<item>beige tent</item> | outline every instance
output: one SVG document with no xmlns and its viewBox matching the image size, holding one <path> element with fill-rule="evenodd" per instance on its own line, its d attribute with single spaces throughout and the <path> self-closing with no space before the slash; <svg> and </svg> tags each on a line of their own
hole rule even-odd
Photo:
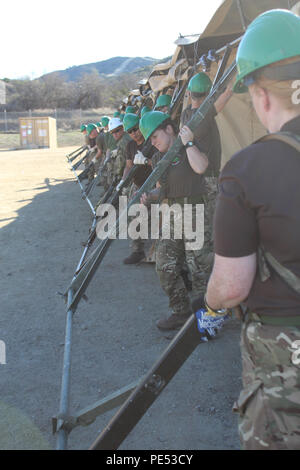
<svg viewBox="0 0 300 470">
<path fill-rule="evenodd" d="M 207 38 L 223 36 L 239 35 L 243 33 L 244 28 L 248 26 L 250 22 L 260 14 L 267 10 L 281 8 L 290 10 L 295 4 L 299 3 L 298 0 L 223 0 L 211 20 L 201 35 L 200 42 Z"/>
<path fill-rule="evenodd" d="M 235 152 L 248 145 L 255 140 L 266 133 L 266 131 L 258 120 L 250 101 L 249 93 L 240 95 L 234 94 L 222 112 L 217 117 L 217 121 L 221 136 L 222 144 L 222 166 Z M 284 8 L 289 9 L 299 3 L 295 1 L 266 0 L 252 1 L 240 1 L 242 11 L 237 8 L 237 2 L 233 0 L 223 2 L 202 34 L 200 39 L 220 36 L 233 33 L 239 35 L 243 33 L 242 26 L 248 25 L 253 19 L 264 11 L 276 8 Z M 241 12 L 243 15 L 245 23 L 242 25 L 241 20 Z"/>
<path fill-rule="evenodd" d="M 169 87 L 174 87 L 174 95 L 182 84 L 187 82 L 190 76 L 202 70 L 201 57 L 205 57 L 210 50 L 218 50 L 237 39 L 236 45 L 233 49 L 228 64 L 234 61 L 238 44 L 238 40 L 243 34 L 248 24 L 260 14 L 265 11 L 276 8 L 292 9 L 298 15 L 300 2 L 291 0 L 223 0 L 205 29 L 200 36 L 179 37 L 175 42 L 177 46 L 175 52 L 169 62 L 155 66 L 148 80 L 150 86 L 154 94 L 165 93 Z M 217 117 L 222 143 L 222 166 L 235 152 L 248 145 L 255 140 L 266 133 L 265 129 L 260 124 L 252 107 L 248 94 L 233 96 L 224 109 Z M 218 68 L 218 62 L 212 62 L 206 71 L 213 81 Z M 183 110 L 188 103 L 185 96 L 183 103 Z"/>
</svg>

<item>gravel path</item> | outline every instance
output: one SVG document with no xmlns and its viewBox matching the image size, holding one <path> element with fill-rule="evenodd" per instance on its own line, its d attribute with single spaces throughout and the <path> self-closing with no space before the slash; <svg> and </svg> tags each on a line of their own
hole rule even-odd
<svg viewBox="0 0 300 470">
<path fill-rule="evenodd" d="M 87 203 L 81 199 L 79 187 L 75 182 L 64 155 L 75 148 L 64 148 L 55 150 L 0 151 L 1 172 L 0 257 L 1 293 L 0 339 L 5 345 L 5 363 L 0 363 L 0 419 L 5 430 L 0 433 L 0 449 L 36 449 L 56 447 L 56 437 L 52 433 L 51 419 L 58 414 L 63 360 L 66 312 L 63 298 L 57 293 L 66 291 L 83 250 L 81 243 L 86 240 L 92 217 Z M 153 265 L 125 266 L 121 260 L 130 253 L 129 241 L 123 240 L 114 242 L 87 290 L 87 301 L 81 300 L 74 316 L 72 346 L 72 378 L 70 404 L 71 415 L 143 376 L 170 343 L 170 335 L 161 333 L 154 324 L 162 316 L 168 314 L 168 302 L 160 287 Z M 230 410 L 240 388 L 239 322 L 231 320 L 216 340 L 199 345 L 166 388 L 122 444 L 120 449 L 172 450 L 177 449 L 239 449 L 236 418 Z M 99 417 L 89 426 L 76 428 L 69 434 L 68 449 L 88 449 L 116 410 L 112 410 Z"/>
</svg>

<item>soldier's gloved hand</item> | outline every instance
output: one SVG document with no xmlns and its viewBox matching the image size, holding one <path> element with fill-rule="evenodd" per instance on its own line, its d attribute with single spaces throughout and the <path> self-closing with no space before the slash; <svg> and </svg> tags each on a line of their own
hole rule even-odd
<svg viewBox="0 0 300 470">
<path fill-rule="evenodd" d="M 119 149 L 114 149 L 116 150 L 111 151 L 111 158 L 115 158 L 117 156 L 118 150 Z"/>
<path fill-rule="evenodd" d="M 143 152 L 138 151 L 137 152 L 134 158 L 133 163 L 133 164 L 138 165 L 144 165 L 148 163 L 148 159 L 141 153 Z"/>
<path fill-rule="evenodd" d="M 210 308 L 207 304 L 205 300 L 205 296 L 201 296 L 192 302 L 192 307 L 197 319 L 197 326 L 201 336 L 201 341 L 207 341 L 213 337 L 216 336 L 223 326 L 224 322 L 231 316 L 231 312 L 227 309 L 214 310 Z"/>
<path fill-rule="evenodd" d="M 122 178 L 116 187 L 116 190 L 119 191 L 120 191 L 121 186 L 124 182 L 124 181 Z"/>
<path fill-rule="evenodd" d="M 122 192 L 122 196 L 128 196 L 129 194 L 130 188 L 129 186 L 127 187 L 123 187 Z"/>
</svg>

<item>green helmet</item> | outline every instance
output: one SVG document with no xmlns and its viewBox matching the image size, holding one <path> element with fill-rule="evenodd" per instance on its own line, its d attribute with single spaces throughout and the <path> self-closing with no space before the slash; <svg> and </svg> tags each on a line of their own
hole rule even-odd
<svg viewBox="0 0 300 470">
<path fill-rule="evenodd" d="M 132 106 L 127 106 L 125 112 L 125 114 L 129 113 L 133 113 L 134 115 L 135 111 L 135 108 Z"/>
<path fill-rule="evenodd" d="M 265 12 L 257 17 L 248 27 L 239 45 L 236 58 L 237 68 L 237 78 L 234 86 L 233 91 L 237 93 L 242 93 L 247 91 L 247 86 L 254 82 L 254 72 L 273 63 L 300 55 L 300 18 L 289 11 L 277 9 Z M 279 72 L 280 66 L 276 67 L 277 71 L 269 69 L 268 72 L 269 78 L 279 79 L 279 80 L 299 78 L 299 65 L 298 72 L 294 73 L 297 77 L 293 75 L 290 65 L 282 66 Z M 290 72 L 286 71 L 290 68 Z M 281 78 L 285 76 L 289 78 Z"/>
<path fill-rule="evenodd" d="M 86 131 L 87 129 L 87 135 L 89 136 L 92 131 L 92 130 L 97 129 L 97 125 L 93 123 L 89 123 L 87 126 Z"/>
<path fill-rule="evenodd" d="M 100 121 L 101 121 L 101 123 L 103 127 L 107 127 L 110 119 L 109 118 L 108 116 L 103 116 Z"/>
<path fill-rule="evenodd" d="M 209 77 L 206 73 L 202 72 L 200 72 L 192 77 L 189 82 L 188 86 L 188 90 L 193 93 L 207 93 L 211 90 L 212 83 Z"/>
<path fill-rule="evenodd" d="M 154 110 L 155 109 L 165 106 L 169 106 L 171 102 L 172 98 L 170 95 L 164 94 L 165 95 L 160 95 L 157 100 L 155 106 Z"/>
<path fill-rule="evenodd" d="M 123 125 L 124 129 L 126 132 L 137 125 L 138 125 L 139 121 L 139 117 L 135 114 L 131 113 L 126 113 L 123 120 Z"/>
<path fill-rule="evenodd" d="M 81 125 L 80 130 L 80 132 L 82 132 L 86 130 L 87 129 L 87 125 Z"/>
<path fill-rule="evenodd" d="M 122 122 L 125 116 L 125 113 L 120 113 L 120 116 L 119 117 Z"/>
<path fill-rule="evenodd" d="M 164 113 L 160 111 L 151 111 L 146 113 L 145 113 L 143 117 L 141 118 L 139 126 L 140 130 L 143 135 L 144 139 L 147 140 L 158 127 L 165 121 L 171 117 L 166 113 Z"/>
<path fill-rule="evenodd" d="M 98 128 L 102 128 L 102 123 L 101 122 L 97 122 L 96 125 Z"/>
<path fill-rule="evenodd" d="M 117 112 L 114 112 L 113 117 L 119 117 L 120 116 L 120 112 L 119 111 L 115 111 Z"/>
<path fill-rule="evenodd" d="M 142 118 L 144 114 L 151 111 L 151 108 L 147 106 L 143 106 L 141 110 L 141 116 Z"/>
</svg>

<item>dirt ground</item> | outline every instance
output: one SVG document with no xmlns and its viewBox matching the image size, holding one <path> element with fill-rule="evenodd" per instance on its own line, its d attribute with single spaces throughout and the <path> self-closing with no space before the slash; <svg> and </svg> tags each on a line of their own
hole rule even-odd
<svg viewBox="0 0 300 470">
<path fill-rule="evenodd" d="M 0 261 L 1 289 L 0 342 L 5 345 L 5 356 L 0 364 L 0 422 L 4 423 L 0 435 L 0 449 L 55 449 L 57 437 L 52 434 L 52 417 L 58 414 L 59 408 L 64 346 L 66 313 L 65 303 L 59 292 L 65 292 L 72 278 L 83 249 L 81 244 L 87 239 L 92 218 L 90 209 L 83 199 L 64 156 L 75 147 L 49 150 L 0 151 L 1 227 L 0 238 L 1 242 Z M 143 376 L 170 343 L 170 335 L 161 333 L 154 324 L 158 319 L 169 314 L 167 299 L 161 289 L 153 264 L 126 266 L 121 262 L 130 252 L 129 241 L 123 240 L 113 243 L 86 292 L 88 299 L 79 303 L 73 320 L 70 414 L 77 412 Z M 233 320 L 228 322 L 217 339 L 208 343 L 200 344 L 119 448 L 126 450 L 164 450 L 239 449 L 236 416 L 230 411 L 240 389 L 239 322 Z M 74 428 L 68 439 L 68 449 L 87 449 L 117 410 L 112 410 L 99 417 L 90 426 Z M 97 189 L 92 199 L 94 203 L 98 198 Z"/>
</svg>

